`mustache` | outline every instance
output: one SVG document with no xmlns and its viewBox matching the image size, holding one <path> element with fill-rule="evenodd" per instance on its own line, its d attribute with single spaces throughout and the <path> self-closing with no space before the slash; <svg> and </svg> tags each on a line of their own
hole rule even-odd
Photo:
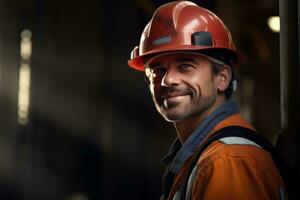
<svg viewBox="0 0 300 200">
<path fill-rule="evenodd" d="M 157 97 L 162 99 L 165 98 L 176 95 L 177 96 L 191 94 L 193 94 L 193 90 L 191 88 L 187 87 L 178 86 L 175 86 L 171 87 L 164 87 L 160 88 L 160 89 L 157 93 Z"/>
</svg>

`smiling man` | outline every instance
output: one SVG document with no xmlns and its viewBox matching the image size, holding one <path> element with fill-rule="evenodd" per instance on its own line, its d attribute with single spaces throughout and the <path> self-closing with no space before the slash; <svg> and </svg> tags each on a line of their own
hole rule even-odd
<svg viewBox="0 0 300 200">
<path fill-rule="evenodd" d="M 145 63 L 147 76 L 150 81 L 150 89 L 157 109 L 164 118 L 168 121 L 174 122 L 180 138 L 183 143 L 207 115 L 225 102 L 225 95 L 217 95 L 219 91 L 224 93 L 230 82 L 231 76 L 231 72 L 230 67 L 226 66 L 221 67 L 223 68 L 215 75 L 211 65 L 211 61 L 205 56 L 198 53 L 188 52 L 174 52 L 170 53 L 164 53 L 147 60 Z"/>
<path fill-rule="evenodd" d="M 211 200 L 228 199 L 232 200 L 251 199 L 285 199 L 285 188 L 281 177 L 276 166 L 269 153 L 257 143 L 246 138 L 244 134 L 258 135 L 254 128 L 241 117 L 237 104 L 231 97 L 237 86 L 233 70 L 243 57 L 236 49 L 231 37 L 230 33 L 225 25 L 215 14 L 188 1 L 177 1 L 163 5 L 157 9 L 152 18 L 145 28 L 140 41 L 140 45 L 134 49 L 128 63 L 130 67 L 143 72 L 149 82 L 149 86 L 157 111 L 168 121 L 174 123 L 178 136 L 167 155 L 160 161 L 167 167 L 163 180 L 163 194 L 161 199 L 176 199 Z M 210 144 L 204 149 L 200 149 L 211 137 L 226 131 L 236 134 L 230 137 L 221 137 Z"/>
</svg>

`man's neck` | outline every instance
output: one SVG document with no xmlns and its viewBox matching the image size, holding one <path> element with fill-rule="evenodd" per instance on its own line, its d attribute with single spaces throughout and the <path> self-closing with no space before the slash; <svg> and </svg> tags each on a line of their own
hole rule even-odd
<svg viewBox="0 0 300 200">
<path fill-rule="evenodd" d="M 187 140 L 194 131 L 202 122 L 204 120 L 214 111 L 226 101 L 224 96 L 219 96 L 216 100 L 214 104 L 202 112 L 196 115 L 192 116 L 187 119 L 181 121 L 175 122 L 174 123 L 177 133 L 178 136 L 182 144 Z"/>
</svg>

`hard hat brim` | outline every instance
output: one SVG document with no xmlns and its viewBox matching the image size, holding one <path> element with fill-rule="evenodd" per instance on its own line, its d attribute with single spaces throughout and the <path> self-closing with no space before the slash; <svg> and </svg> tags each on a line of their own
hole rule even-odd
<svg viewBox="0 0 300 200">
<path fill-rule="evenodd" d="M 159 54 L 173 53 L 185 51 L 183 52 L 193 52 L 205 55 L 210 51 L 218 51 L 225 52 L 230 56 L 232 61 L 231 65 L 237 65 L 242 63 L 245 59 L 246 58 L 242 53 L 226 48 L 206 47 L 199 48 L 195 47 L 195 48 L 188 46 L 188 48 L 176 49 L 177 50 L 171 49 L 161 49 L 154 51 L 150 51 L 140 56 L 136 56 L 136 57 L 131 59 L 128 61 L 128 65 L 132 68 L 139 71 L 144 71 L 145 69 L 144 63 L 144 59 L 149 57 L 156 56 Z"/>
</svg>

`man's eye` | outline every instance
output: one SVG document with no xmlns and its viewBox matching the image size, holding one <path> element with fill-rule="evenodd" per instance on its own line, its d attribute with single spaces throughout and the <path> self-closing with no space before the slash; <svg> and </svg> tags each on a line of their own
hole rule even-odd
<svg viewBox="0 0 300 200">
<path fill-rule="evenodd" d="M 183 64 L 181 64 L 177 67 L 181 70 L 183 70 L 188 69 L 193 67 L 193 65 L 185 63 Z"/>
<path fill-rule="evenodd" d="M 152 71 L 155 76 L 163 75 L 165 73 L 166 69 L 162 67 L 157 67 L 152 70 L 154 71 Z"/>
</svg>

